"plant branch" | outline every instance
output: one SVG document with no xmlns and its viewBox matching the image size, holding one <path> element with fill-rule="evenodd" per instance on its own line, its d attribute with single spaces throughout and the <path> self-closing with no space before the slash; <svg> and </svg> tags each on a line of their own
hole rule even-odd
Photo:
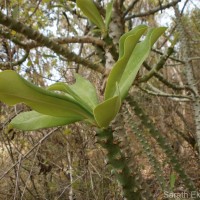
<svg viewBox="0 0 200 200">
<path fill-rule="evenodd" d="M 189 100 L 191 101 L 193 100 L 192 97 L 187 96 L 183 95 L 169 94 L 159 90 L 159 89 L 156 88 L 149 84 L 148 84 L 151 89 L 151 90 L 141 87 L 139 87 L 141 90 L 148 94 L 156 96 L 168 97 L 172 99 L 172 100 L 176 100 L 180 101 L 180 99 L 184 99 L 182 100 L 187 101 Z"/>
<path fill-rule="evenodd" d="M 27 47 L 26 44 L 24 44 L 21 40 L 21 38 L 20 38 L 15 35 L 11 36 L 13 35 L 9 32 L 7 32 L 2 29 L 0 29 L 0 35 L 1 35 L 5 36 L 3 37 L 10 40 L 15 44 L 19 46 L 24 49 L 29 50 L 31 49 Z"/>
<path fill-rule="evenodd" d="M 37 31 L 32 29 L 20 22 L 13 19 L 12 18 L 5 15 L 1 12 L 0 13 L 0 24 L 1 24 L 15 31 L 24 35 L 29 39 L 31 39 L 35 41 L 41 45 L 49 48 L 59 55 L 61 55 L 67 58 L 69 60 L 67 61 L 72 61 L 83 65 L 87 67 L 97 71 L 101 73 L 104 73 L 105 69 L 102 65 L 93 63 L 76 55 L 76 54 L 70 51 L 67 47 L 63 47 L 53 40 L 45 36 Z"/>
<path fill-rule="evenodd" d="M 161 10 L 160 4 L 159 6 L 158 6 L 153 9 L 146 12 L 139 13 L 131 15 L 125 18 L 125 20 L 129 20 L 133 18 L 142 17 L 148 16 L 154 14 L 159 11 Z M 162 10 L 169 8 L 173 6 L 174 6 L 182 0 L 175 0 L 170 3 L 163 5 L 162 6 Z"/>
<path fill-rule="evenodd" d="M 169 56 L 169 60 L 170 59 L 174 61 L 178 62 L 182 64 L 184 64 L 184 61 L 181 60 L 171 56 Z M 160 55 L 164 55 L 165 54 L 160 51 L 156 49 L 151 49 L 152 51 Z"/>
<path fill-rule="evenodd" d="M 160 73 L 156 72 L 155 71 L 154 75 L 157 79 L 170 88 L 174 89 L 175 90 L 187 90 L 191 92 L 196 96 L 196 94 L 194 90 L 188 86 L 181 86 L 173 84 L 164 78 Z M 151 70 L 152 68 L 145 62 L 144 61 L 143 65 L 147 70 Z"/>
<path fill-rule="evenodd" d="M 151 72 L 149 72 L 145 75 L 138 81 L 143 82 L 147 82 L 150 78 L 154 76 L 155 72 L 157 72 L 162 68 L 163 68 L 167 60 L 174 51 L 175 50 L 171 47 L 170 46 L 167 50 L 167 53 L 161 57 L 159 62 L 149 71 Z"/>
<path fill-rule="evenodd" d="M 124 197 L 128 200 L 133 200 L 131 199 L 137 200 L 141 200 L 143 199 L 142 194 L 143 190 L 145 193 L 145 188 L 141 188 L 140 179 L 139 175 L 137 175 L 131 174 L 130 168 L 129 168 L 127 159 L 126 158 L 122 152 L 120 148 L 120 142 L 115 140 L 113 136 L 113 132 L 111 128 L 106 128 L 108 129 L 104 129 L 98 130 L 96 132 L 97 141 L 107 152 L 107 156 L 108 164 L 109 164 L 113 167 L 113 171 L 119 183 L 122 187 L 124 195 Z M 151 199 L 151 196 L 149 195 L 148 199 Z"/>
<path fill-rule="evenodd" d="M 191 191 L 196 191 L 196 189 L 193 182 L 192 181 L 185 172 L 175 154 L 169 143 L 168 143 L 166 138 L 164 137 L 162 133 L 160 133 L 158 129 L 155 127 L 153 122 L 149 117 L 143 110 L 139 105 L 134 99 L 133 97 L 129 96 L 127 99 L 128 102 L 132 107 L 135 113 L 141 121 L 143 126 L 145 126 L 152 137 L 156 140 L 159 145 L 163 150 L 167 156 L 175 171 L 179 174 L 182 179 L 183 182 L 187 188 Z"/>
<path fill-rule="evenodd" d="M 128 132 L 129 131 L 131 130 L 131 134 L 134 134 L 141 145 L 144 151 L 144 152 L 149 160 L 149 161 L 153 168 L 157 179 L 163 191 L 166 190 L 166 191 L 168 190 L 166 181 L 165 180 L 161 165 L 155 156 L 148 138 L 138 127 L 138 125 L 134 122 L 135 120 L 133 116 L 135 116 L 134 115 L 130 106 L 127 101 L 126 103 L 125 101 L 126 115 L 124 115 L 124 118 L 126 118 L 126 124 L 125 126 Z"/>
<path fill-rule="evenodd" d="M 136 4 L 139 0 L 136 0 L 132 1 L 132 2 L 128 7 L 124 13 L 123 16 L 125 17 L 129 12 L 129 11 L 133 9 Z"/>
<path fill-rule="evenodd" d="M 29 52 L 26 52 L 24 56 L 20 59 L 18 61 L 10 62 L 0 62 L 0 69 L 2 70 L 11 69 L 15 66 L 20 65 L 28 58 L 29 54 Z"/>
<path fill-rule="evenodd" d="M 50 39 L 59 44 L 77 43 L 83 44 L 84 43 L 89 43 L 99 46 L 103 47 L 107 44 L 104 41 L 90 36 L 86 36 L 80 37 L 76 36 L 78 37 L 71 37 L 55 38 L 50 38 Z M 45 46 L 41 44 L 36 42 L 37 41 L 20 42 L 21 43 L 17 42 L 20 40 L 12 39 L 13 42 L 27 49 L 30 49 L 35 48 L 41 46 Z"/>
<path fill-rule="evenodd" d="M 102 46 L 102 47 L 106 45 L 106 43 L 104 41 L 94 37 L 90 36 L 84 36 L 80 37 L 76 36 L 76 37 L 59 38 L 52 38 L 54 41 L 60 44 L 69 43 L 91 43 L 98 46 Z"/>
<path fill-rule="evenodd" d="M 30 156 L 31 153 L 40 145 L 50 136 L 57 130 L 60 128 L 55 128 L 46 135 L 35 144 L 26 154 L 22 156 L 20 160 L 19 160 L 14 164 L 1 176 L 0 177 L 0 181 L 14 168 L 21 162 Z"/>
</svg>

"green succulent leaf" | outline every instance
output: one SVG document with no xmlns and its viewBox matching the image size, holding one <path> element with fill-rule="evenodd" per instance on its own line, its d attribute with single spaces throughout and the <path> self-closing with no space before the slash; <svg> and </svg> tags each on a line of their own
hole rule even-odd
<svg viewBox="0 0 200 200">
<path fill-rule="evenodd" d="M 119 91 L 119 88 L 117 84 L 116 86 L 118 94 L 115 96 L 111 98 L 106 100 L 97 106 L 94 110 L 94 116 L 99 127 L 104 128 L 108 127 L 110 123 L 115 117 L 119 111 L 121 104 L 121 99 Z"/>
<path fill-rule="evenodd" d="M 110 0 L 112 1 L 108 3 L 106 8 L 106 12 L 105 19 L 106 29 L 108 29 L 110 21 L 111 21 L 112 12 L 113 4 L 113 0 Z"/>
<path fill-rule="evenodd" d="M 147 29 L 148 28 L 144 25 L 140 25 L 135 28 L 122 36 L 120 39 L 119 44 L 119 58 L 118 60 L 113 67 L 109 75 L 106 86 L 105 93 L 105 99 L 108 99 L 114 96 L 116 89 L 116 82 L 118 82 L 119 83 L 122 77 L 122 75 L 126 67 L 130 57 L 138 41 L 143 34 Z"/>
<path fill-rule="evenodd" d="M 154 28 L 149 30 L 145 39 L 145 40 L 137 44 L 130 57 L 126 67 L 123 74 L 122 75 L 119 85 L 122 99 L 124 99 L 126 96 L 130 88 L 133 83 L 138 72 L 142 64 L 148 56 L 151 50 L 151 48 L 153 45 L 161 35 L 162 34 L 163 34 L 166 29 L 165 27 L 160 27 L 158 28 Z"/>
<path fill-rule="evenodd" d="M 121 36 L 119 42 L 119 59 L 123 57 L 121 56 L 124 56 L 125 50 L 126 48 L 126 55 L 128 58 L 131 54 L 136 45 L 139 41 L 140 37 L 145 33 L 148 28 L 146 25 L 138 25 L 138 26 L 126 33 Z M 132 43 L 129 43 L 127 42 L 131 42 Z M 125 40 L 127 39 L 127 41 Z M 130 36 L 132 37 L 129 37 Z M 126 44 L 125 42 L 126 41 Z"/>
<path fill-rule="evenodd" d="M 77 5 L 81 10 L 89 19 L 92 22 L 103 32 L 105 32 L 105 25 L 101 16 L 98 10 L 93 1 L 94 0 L 76 0 Z"/>
<path fill-rule="evenodd" d="M 36 86 L 29 82 L 24 79 L 14 71 L 10 70 L 7 70 L 0 73 L 0 100 L 9 105 L 13 105 L 17 103 L 25 103 L 33 109 L 40 113 L 57 117 L 66 117 L 66 118 L 70 117 L 75 118 L 79 117 L 82 119 L 90 119 L 94 117 L 83 107 L 76 101 L 71 98 L 67 96 L 58 94 L 41 88 Z"/>
<path fill-rule="evenodd" d="M 66 83 L 60 82 L 56 82 L 58 83 L 55 83 L 51 85 L 48 87 L 47 86 L 47 90 L 52 91 L 59 91 L 65 93 L 64 95 L 69 99 L 71 99 L 71 101 L 77 101 L 72 97 L 74 96 L 71 96 L 68 92 L 67 88 L 66 87 Z"/>
<path fill-rule="evenodd" d="M 128 35 L 128 36 L 121 39 L 121 48 L 120 57 L 116 64 L 114 66 L 112 70 L 109 75 L 108 80 L 106 87 L 105 94 L 105 99 L 108 99 L 114 96 L 116 92 L 116 90 L 114 86 L 116 82 L 118 82 L 122 101 L 126 96 L 141 66 L 144 61 L 148 56 L 153 45 L 160 36 L 166 29 L 165 27 L 155 28 L 149 30 L 145 38 L 142 42 L 137 43 L 139 39 L 146 29 L 147 28 L 145 28 L 141 26 L 133 30 L 132 34 Z M 133 41 L 133 46 L 129 44 Z M 124 50 L 123 48 L 122 46 L 124 46 Z"/>
<path fill-rule="evenodd" d="M 91 113 L 93 112 L 94 107 L 96 107 L 99 102 L 97 96 L 95 87 L 91 84 L 91 82 L 85 79 L 78 74 L 75 74 L 76 81 L 75 84 L 71 85 L 68 85 L 64 83 L 56 83 L 52 85 L 47 89 L 52 90 L 59 90 L 69 94 L 71 96 L 76 100 L 81 103 L 81 105 Z"/>
<path fill-rule="evenodd" d="M 18 114 L 10 123 L 10 127 L 8 128 L 12 128 L 19 129 L 25 131 L 29 131 L 36 130 L 44 128 L 48 128 L 66 125 L 69 124 L 82 120 L 82 118 L 77 116 L 78 117 L 65 117 L 67 118 L 60 117 L 56 117 L 42 114 L 35 111 L 28 111 L 30 112 L 25 112 Z"/>
</svg>

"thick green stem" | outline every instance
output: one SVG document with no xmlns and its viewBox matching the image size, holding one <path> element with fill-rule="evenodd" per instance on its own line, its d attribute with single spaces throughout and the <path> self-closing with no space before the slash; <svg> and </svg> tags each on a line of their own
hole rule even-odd
<svg viewBox="0 0 200 200">
<path fill-rule="evenodd" d="M 141 188 L 140 177 L 138 174 L 132 174 L 128 165 L 128 162 L 126 158 L 120 149 L 120 145 L 119 141 L 115 141 L 113 136 L 113 132 L 111 128 L 106 128 L 108 129 L 104 129 L 98 130 L 96 136 L 98 140 L 98 142 L 103 148 L 107 150 L 107 156 L 108 164 L 109 164 L 113 167 L 113 171 L 116 176 L 117 179 L 122 188 L 124 195 L 124 197 L 128 200 L 141 200 L 143 199 L 142 194 L 145 189 L 146 188 Z"/>
<path fill-rule="evenodd" d="M 130 121 L 131 129 L 132 129 L 135 135 L 141 144 L 143 149 L 149 160 L 154 170 L 157 180 L 158 180 L 161 187 L 163 191 L 169 191 L 167 187 L 167 185 L 165 181 L 163 172 L 159 162 L 158 161 L 154 155 L 154 154 L 148 141 L 144 134 L 141 133 L 134 123 Z"/>
</svg>

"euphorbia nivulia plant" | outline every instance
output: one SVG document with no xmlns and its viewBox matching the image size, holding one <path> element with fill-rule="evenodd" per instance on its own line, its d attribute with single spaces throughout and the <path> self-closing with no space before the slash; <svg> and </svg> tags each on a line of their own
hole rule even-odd
<svg viewBox="0 0 200 200">
<path fill-rule="evenodd" d="M 25 130 L 34 130 L 70 124 L 79 121 L 86 121 L 99 129 L 97 135 L 99 142 L 108 152 L 108 161 L 113 167 L 118 180 L 123 188 L 124 196 L 128 199 L 140 199 L 140 193 L 136 186 L 136 179 L 131 175 L 125 158 L 121 152 L 119 147 L 113 140 L 112 130 L 108 127 L 119 111 L 122 102 L 126 97 L 140 67 L 149 54 L 152 46 L 163 32 L 166 31 L 164 27 L 150 29 L 144 25 L 140 25 L 122 36 L 119 42 L 119 59 L 114 65 L 108 77 L 104 95 L 104 101 L 99 102 L 95 88 L 90 82 L 79 75 L 75 73 L 76 82 L 72 86 L 64 83 L 56 83 L 45 89 L 38 87 L 27 81 L 14 71 L 7 70 L 0 73 L 0 100 L 8 105 L 12 105 L 23 102 L 34 110 L 32 111 L 21 113 L 14 118 L 10 123 L 10 127 Z M 112 3 L 108 4 L 105 20 L 102 17 L 91 0 L 76 0 L 77 4 L 86 16 L 99 28 L 103 35 L 107 34 L 108 25 L 110 20 Z M 140 42 L 140 38 L 145 35 L 144 39 Z M 90 7 L 93 9 L 88 9 Z"/>
<path fill-rule="evenodd" d="M 77 74 L 75 75 L 76 83 L 72 85 L 68 85 L 64 83 L 56 83 L 45 89 L 38 87 L 27 81 L 15 72 L 11 70 L 7 70 L 0 73 L 0 100 L 10 105 L 22 102 L 28 105 L 35 111 L 25 112 L 20 114 L 13 119 L 10 124 L 15 128 L 23 130 L 35 130 L 37 129 L 65 125 L 78 121 L 85 120 L 100 128 L 107 128 L 120 109 L 121 103 L 126 96 L 130 88 L 141 65 L 148 55 L 152 46 L 161 34 L 165 31 L 165 27 L 149 29 L 143 42 L 139 42 L 140 37 L 146 32 L 148 28 L 144 25 L 140 25 L 121 37 L 119 45 L 119 59 L 113 67 L 109 75 L 105 91 L 105 97 L 103 102 L 99 102 L 94 86 L 87 80 Z M 61 91 L 61 93 L 54 92 L 56 91 Z"/>
</svg>

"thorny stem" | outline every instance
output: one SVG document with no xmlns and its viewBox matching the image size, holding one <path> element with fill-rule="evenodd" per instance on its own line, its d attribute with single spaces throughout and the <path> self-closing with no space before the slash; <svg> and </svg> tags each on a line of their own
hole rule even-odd
<svg viewBox="0 0 200 200">
<path fill-rule="evenodd" d="M 139 105 L 133 98 L 129 96 L 127 99 L 128 102 L 132 107 L 135 113 L 140 119 L 142 123 L 148 130 L 151 136 L 158 142 L 159 146 L 163 149 L 169 160 L 173 166 L 174 170 L 179 174 L 183 182 L 187 188 L 191 191 L 196 191 L 196 189 L 192 181 L 188 176 L 183 169 L 174 152 L 170 145 L 168 143 L 166 139 L 155 127 L 151 119 L 147 116 Z"/>
<path fill-rule="evenodd" d="M 107 151 L 107 158 L 108 164 L 109 164 L 113 167 L 113 171 L 118 181 L 122 188 L 124 197 L 128 200 L 142 200 L 143 198 L 143 191 L 146 195 L 145 190 L 147 188 L 142 188 L 141 185 L 140 177 L 136 174 L 132 174 L 128 165 L 128 161 L 127 159 L 122 152 L 120 148 L 120 142 L 115 140 L 113 136 L 113 132 L 111 128 L 106 128 L 108 129 L 100 129 L 96 131 L 97 142 Z M 150 194 L 148 198 L 149 199 L 151 199 Z"/>
</svg>

